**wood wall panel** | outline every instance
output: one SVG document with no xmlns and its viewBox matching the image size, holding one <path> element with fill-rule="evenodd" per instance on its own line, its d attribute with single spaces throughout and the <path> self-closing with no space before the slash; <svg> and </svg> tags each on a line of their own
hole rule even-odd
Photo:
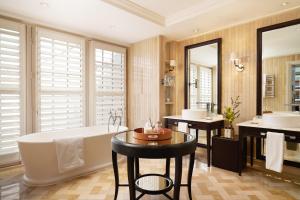
<svg viewBox="0 0 300 200">
<path fill-rule="evenodd" d="M 170 47 L 170 55 L 172 55 L 176 58 L 178 65 L 176 68 L 176 106 L 175 113 L 179 115 L 184 107 L 184 99 L 183 95 L 184 89 L 184 47 L 188 45 L 194 44 L 217 38 L 222 38 L 222 108 L 226 105 L 230 105 L 230 97 L 240 96 L 242 101 L 241 110 L 241 115 L 237 122 L 248 120 L 252 118 L 256 115 L 256 30 L 258 28 L 295 19 L 300 18 L 300 8 L 299 8 L 283 13 L 271 16 L 243 24 L 218 31 L 175 42 L 172 42 L 172 46 L 176 48 Z M 230 60 L 230 54 L 233 52 L 242 59 L 243 64 L 245 64 L 245 70 L 242 72 L 237 72 L 234 68 Z"/>
<path fill-rule="evenodd" d="M 128 104 L 127 102 L 128 108 L 128 124 L 129 128 L 143 127 L 146 121 L 150 118 L 154 122 L 158 121 L 161 115 L 163 114 L 161 110 L 161 102 L 164 96 L 160 97 L 162 94 L 161 89 L 160 80 L 163 69 L 162 65 L 164 58 L 165 50 L 163 46 L 165 42 L 162 36 L 151 38 L 131 45 L 129 48 L 127 77 L 128 77 Z"/>
<path fill-rule="evenodd" d="M 300 63 L 300 54 L 297 55 L 283 56 L 264 59 L 262 63 L 263 63 L 263 68 L 262 72 L 266 74 L 274 75 L 275 77 L 275 85 L 274 83 L 275 91 L 275 97 L 271 98 L 264 98 L 263 101 L 263 107 L 262 105 L 263 110 L 274 111 L 291 111 L 291 107 L 286 105 L 291 103 L 291 101 L 288 97 L 289 91 L 287 90 L 291 89 L 291 87 L 289 83 L 288 85 L 289 80 L 288 79 L 289 67 L 291 67 L 290 62 L 294 62 L 296 61 Z"/>
</svg>

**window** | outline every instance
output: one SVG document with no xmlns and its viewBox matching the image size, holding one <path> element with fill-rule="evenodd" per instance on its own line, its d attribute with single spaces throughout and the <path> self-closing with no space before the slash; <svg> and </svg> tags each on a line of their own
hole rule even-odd
<svg viewBox="0 0 300 200">
<path fill-rule="evenodd" d="M 193 109 L 206 109 L 206 103 L 211 103 L 212 101 L 212 69 L 207 67 L 197 66 L 191 63 L 190 68 L 190 108 Z"/>
<path fill-rule="evenodd" d="M 204 102 L 211 103 L 212 101 L 212 69 L 207 67 L 200 67 L 200 75 L 199 73 L 200 79 L 200 90 L 199 88 L 200 94 L 200 102 Z M 202 104 L 201 107 L 203 108 L 207 108 L 205 107 L 207 106 Z"/>
<path fill-rule="evenodd" d="M 125 66 L 126 49 L 119 47 L 104 44 L 95 42 L 91 42 L 91 50 L 92 54 L 91 61 L 92 65 L 90 69 L 90 79 L 91 83 L 90 86 L 91 92 L 95 97 L 91 103 L 91 124 L 99 126 L 107 126 L 110 111 L 115 111 L 122 116 L 122 125 L 126 125 L 126 92 L 125 88 L 126 86 L 125 77 L 126 73 Z"/>
<path fill-rule="evenodd" d="M 25 122 L 24 118 L 25 108 L 25 26 L 17 23 L 1 19 L 0 20 L 0 165 L 16 161 L 19 159 L 16 139 L 25 132 Z"/>
<path fill-rule="evenodd" d="M 198 80 L 197 75 L 197 66 L 192 64 L 190 64 L 190 95 L 189 93 L 190 101 L 190 109 L 197 109 L 197 84 Z"/>
<path fill-rule="evenodd" d="M 69 128 L 73 128 L 85 126 L 85 78 L 84 61 L 85 43 L 84 39 L 69 35 L 51 31 L 39 28 L 37 32 L 37 82 L 36 89 L 37 87 L 38 125 L 38 130 L 45 131 Z"/>
</svg>

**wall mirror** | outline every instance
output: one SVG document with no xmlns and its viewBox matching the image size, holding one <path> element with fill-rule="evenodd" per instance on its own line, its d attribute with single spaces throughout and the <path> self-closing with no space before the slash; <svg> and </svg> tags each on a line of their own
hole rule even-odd
<svg viewBox="0 0 300 200">
<path fill-rule="evenodd" d="M 221 38 L 200 43 L 196 44 L 185 47 L 185 109 L 198 109 L 209 110 L 214 113 L 221 113 Z"/>
<path fill-rule="evenodd" d="M 257 115 L 263 115 L 263 118 L 270 119 L 277 119 L 276 124 L 274 121 L 274 126 L 281 126 L 284 128 L 300 127 L 300 123 L 294 123 L 295 120 L 300 122 L 300 114 L 299 110 L 300 104 L 300 19 L 294 20 L 261 28 L 257 30 Z M 300 163 L 300 145 L 292 142 L 285 142 L 286 148 L 284 157 L 288 162 L 295 163 Z M 257 143 L 258 152 L 257 153 L 257 158 L 262 158 L 265 152 L 264 142 L 260 140 Z"/>
<path fill-rule="evenodd" d="M 257 114 L 259 115 L 268 113 L 285 112 L 292 112 L 294 113 L 299 112 L 300 100 L 300 19 L 295 20 L 258 29 L 258 58 L 257 63 L 258 77 Z"/>
</svg>

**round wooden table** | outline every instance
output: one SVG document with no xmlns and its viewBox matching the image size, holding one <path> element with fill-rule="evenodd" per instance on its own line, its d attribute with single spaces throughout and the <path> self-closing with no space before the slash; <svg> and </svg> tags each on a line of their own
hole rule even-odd
<svg viewBox="0 0 300 200">
<path fill-rule="evenodd" d="M 112 138 L 112 158 L 115 180 L 115 194 L 114 199 L 116 200 L 118 195 L 118 188 L 121 186 L 129 186 L 130 200 L 140 199 L 144 194 L 156 195 L 161 194 L 172 200 L 172 198 L 166 193 L 174 187 L 173 200 L 179 200 L 180 191 L 180 187 L 184 186 L 188 187 L 189 198 L 192 199 L 191 190 L 191 185 L 194 161 L 195 157 L 195 152 L 197 144 L 196 137 L 182 132 L 172 131 L 172 138 L 168 140 L 158 141 L 147 141 L 139 140 L 134 138 L 134 130 L 127 131 L 115 134 Z M 150 159 L 166 159 L 166 173 L 162 175 L 160 174 L 148 174 L 140 175 L 139 170 L 139 158 Z M 120 184 L 119 181 L 118 165 L 117 160 L 117 154 L 121 154 L 127 156 L 127 162 L 128 184 Z M 182 168 L 182 157 L 185 155 L 190 155 L 187 184 L 181 184 Z M 170 176 L 170 159 L 175 157 L 175 176 L 174 183 Z M 136 198 L 136 190 L 142 193 Z"/>
</svg>

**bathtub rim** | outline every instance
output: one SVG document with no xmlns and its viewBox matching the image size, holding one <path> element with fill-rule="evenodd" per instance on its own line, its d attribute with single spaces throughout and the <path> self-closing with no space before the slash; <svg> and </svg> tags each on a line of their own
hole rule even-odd
<svg viewBox="0 0 300 200">
<path fill-rule="evenodd" d="M 28 144 L 32 144 L 49 143 L 53 143 L 55 138 L 43 138 L 36 141 L 36 138 L 33 137 L 46 136 L 42 134 L 57 134 L 57 132 L 66 130 L 70 131 L 72 130 L 76 131 L 86 128 L 100 128 L 96 126 L 89 126 L 87 127 L 76 128 L 68 129 L 56 130 L 52 131 L 42 132 L 29 133 L 29 134 L 22 135 L 17 139 L 17 143 Z M 106 131 L 103 129 L 99 129 L 99 131 L 104 131 L 101 133 L 94 133 L 85 135 L 81 135 L 84 137 L 82 138 L 87 138 L 91 137 L 108 135 L 118 133 L 116 132 L 110 132 Z M 128 127 L 124 126 L 120 126 L 118 132 L 123 132 L 129 130 Z M 68 138 L 68 137 L 72 138 L 72 134 L 68 136 L 64 137 L 60 137 L 63 138 Z M 75 135 L 75 137 L 80 137 L 77 135 Z"/>
</svg>

